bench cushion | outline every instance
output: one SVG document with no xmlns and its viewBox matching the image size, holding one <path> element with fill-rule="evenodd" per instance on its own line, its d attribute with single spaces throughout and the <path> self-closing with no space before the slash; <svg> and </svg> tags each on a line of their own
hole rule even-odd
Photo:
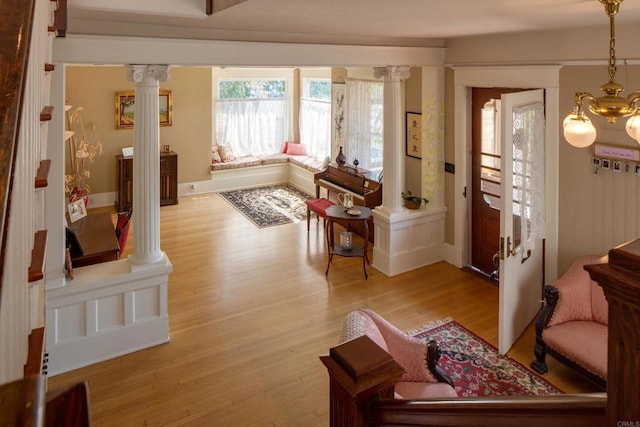
<svg viewBox="0 0 640 427">
<path fill-rule="evenodd" d="M 264 165 L 276 164 L 283 163 L 287 163 L 289 160 L 289 156 L 285 154 L 279 153 L 275 154 L 269 155 L 262 157 L 261 158 L 261 164 Z"/>
<path fill-rule="evenodd" d="M 211 171 L 221 170 L 236 169 L 248 167 L 253 166 L 258 166 L 262 164 L 262 160 L 259 158 L 250 156 L 238 158 L 232 161 L 225 162 L 212 164 Z"/>
<path fill-rule="evenodd" d="M 325 198 L 319 198 L 315 199 L 309 199 L 305 201 L 309 210 L 317 214 L 319 217 L 326 218 L 326 209 L 334 204 L 333 202 Z"/>
<path fill-rule="evenodd" d="M 278 164 L 290 162 L 298 166 L 315 173 L 323 169 L 323 162 L 311 157 L 303 155 L 294 155 L 278 153 L 259 157 L 249 156 L 239 157 L 231 161 L 216 162 L 212 158 L 211 171 L 215 171 L 233 169 L 237 169 L 254 166 Z"/>
<path fill-rule="evenodd" d="M 317 172 L 323 169 L 323 161 L 318 160 L 312 157 L 300 155 L 295 156 L 289 156 L 289 162 L 293 163 L 293 164 L 311 171 Z"/>
</svg>

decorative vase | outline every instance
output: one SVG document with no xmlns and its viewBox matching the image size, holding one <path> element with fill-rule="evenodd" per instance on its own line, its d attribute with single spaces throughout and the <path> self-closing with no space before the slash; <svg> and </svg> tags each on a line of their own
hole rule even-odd
<svg viewBox="0 0 640 427">
<path fill-rule="evenodd" d="M 335 160 L 336 160 L 336 162 L 339 166 L 343 166 L 345 165 L 347 160 L 346 157 L 343 152 L 343 148 L 341 145 L 339 148 L 339 152 Z"/>
<path fill-rule="evenodd" d="M 421 205 L 422 200 L 414 201 L 405 199 L 405 200 L 404 204 L 406 208 L 411 209 L 419 209 Z"/>
</svg>

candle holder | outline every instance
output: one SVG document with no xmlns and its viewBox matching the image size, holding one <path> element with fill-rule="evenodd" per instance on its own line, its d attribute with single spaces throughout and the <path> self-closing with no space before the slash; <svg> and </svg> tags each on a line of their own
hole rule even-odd
<svg viewBox="0 0 640 427">
<path fill-rule="evenodd" d="M 340 234 L 340 247 L 344 250 L 348 251 L 352 250 L 353 246 L 353 237 L 352 232 L 346 231 L 342 231 Z"/>
</svg>

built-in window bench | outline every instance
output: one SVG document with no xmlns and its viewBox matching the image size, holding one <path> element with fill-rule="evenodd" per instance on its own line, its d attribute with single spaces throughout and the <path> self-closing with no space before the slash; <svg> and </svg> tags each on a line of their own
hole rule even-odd
<svg viewBox="0 0 640 427">
<path fill-rule="evenodd" d="M 274 154 L 269 156 L 258 157 L 246 156 L 229 162 L 213 163 L 211 167 L 213 190 L 217 192 L 263 185 L 287 182 L 310 193 L 315 195 L 315 186 L 313 182 L 313 175 L 322 169 L 322 162 L 314 158 L 302 155 Z"/>
</svg>

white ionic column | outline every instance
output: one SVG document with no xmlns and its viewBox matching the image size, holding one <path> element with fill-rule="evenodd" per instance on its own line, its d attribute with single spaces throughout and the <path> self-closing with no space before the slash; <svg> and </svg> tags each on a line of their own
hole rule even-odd
<svg viewBox="0 0 640 427">
<path fill-rule="evenodd" d="M 383 204 L 375 209 L 389 213 L 404 211 L 401 197 L 402 187 L 404 185 L 405 173 L 403 149 L 404 133 L 404 80 L 408 78 L 410 74 L 408 66 L 390 66 L 374 68 L 374 77 L 379 78 L 384 77 L 384 105 L 383 166 L 384 179 L 383 188 Z"/>
<path fill-rule="evenodd" d="M 163 260 L 164 254 L 160 249 L 160 214 L 159 177 L 159 82 L 168 80 L 169 65 L 128 65 L 128 80 L 136 82 L 135 95 L 134 154 L 133 159 L 133 214 L 135 218 L 134 227 L 134 253 L 128 260 L 134 265 L 152 264 Z"/>
<path fill-rule="evenodd" d="M 403 207 L 401 194 L 405 179 L 404 152 L 405 125 L 404 118 L 404 80 L 409 77 L 409 67 L 386 67 L 375 69 L 375 77 L 384 77 L 384 160 L 383 204 L 373 210 L 375 237 L 372 266 L 390 277 L 398 274 L 424 266 L 442 259 L 443 226 L 445 210 L 431 205 L 417 210 L 408 210 Z M 432 114 L 431 108 L 423 107 L 423 128 L 425 114 Z M 424 197 L 424 187 L 419 193 Z M 436 167 L 430 162 L 429 167 Z"/>
</svg>

